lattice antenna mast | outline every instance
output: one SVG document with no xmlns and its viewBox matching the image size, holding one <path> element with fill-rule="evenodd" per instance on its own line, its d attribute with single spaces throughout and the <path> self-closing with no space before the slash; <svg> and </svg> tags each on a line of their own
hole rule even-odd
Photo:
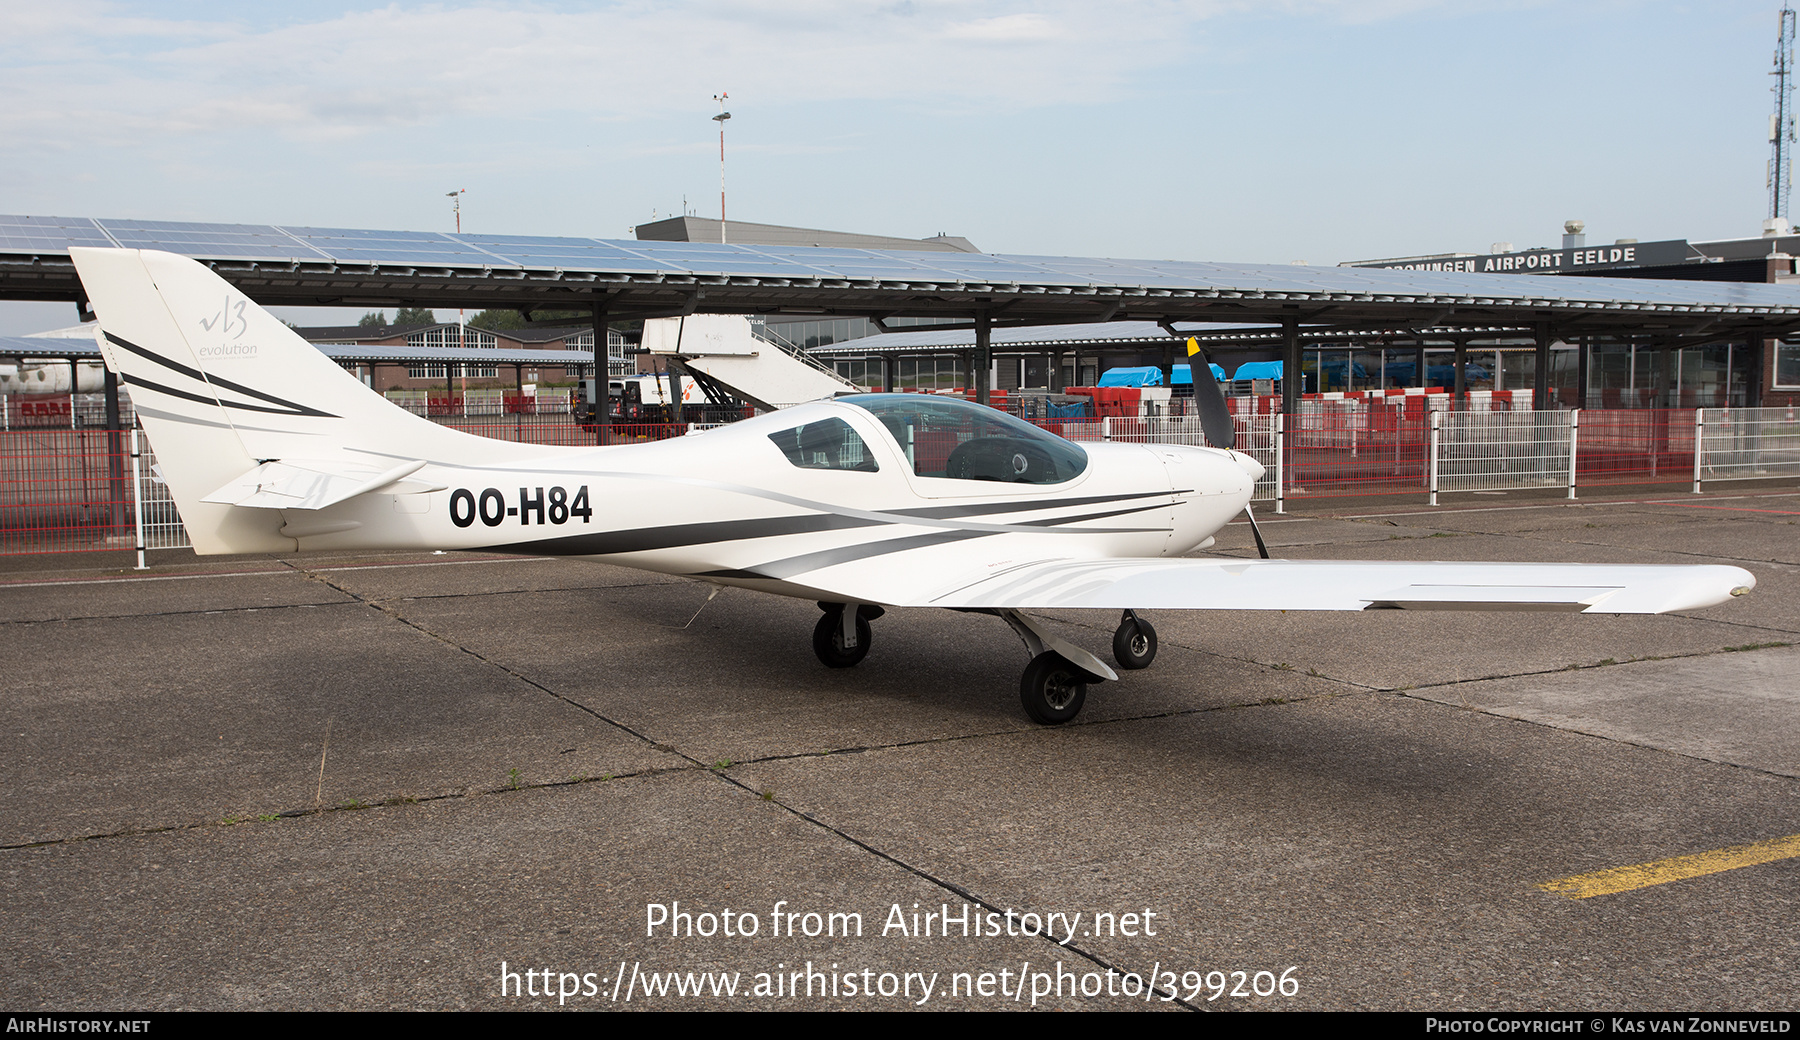
<svg viewBox="0 0 1800 1040">
<path fill-rule="evenodd" d="M 1795 118 L 1792 103 L 1796 12 L 1785 5 L 1780 14 L 1778 44 L 1774 57 L 1774 67 L 1770 74 L 1776 77 L 1774 108 L 1769 122 L 1769 138 L 1772 150 L 1767 179 L 1770 195 L 1770 219 L 1790 217 L 1791 178 L 1791 147 L 1796 141 Z"/>
</svg>

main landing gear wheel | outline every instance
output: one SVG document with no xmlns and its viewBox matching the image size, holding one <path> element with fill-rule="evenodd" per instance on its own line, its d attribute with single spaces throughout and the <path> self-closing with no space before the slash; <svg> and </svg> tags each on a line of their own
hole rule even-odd
<svg viewBox="0 0 1800 1040">
<path fill-rule="evenodd" d="M 871 627 L 863 611 L 859 610 L 854 620 L 856 646 L 847 648 L 843 644 L 843 607 L 839 605 L 825 610 L 813 632 L 813 647 L 819 660 L 829 668 L 849 668 L 859 663 L 867 655 L 872 635 Z"/>
<path fill-rule="evenodd" d="M 1074 719 L 1084 704 L 1089 675 L 1056 652 L 1046 651 L 1034 657 L 1023 674 L 1020 688 L 1022 704 L 1026 712 L 1035 722 L 1045 725 L 1058 725 Z"/>
<path fill-rule="evenodd" d="M 1153 661 L 1157 652 L 1157 635 L 1150 623 L 1136 616 L 1134 612 L 1128 610 L 1124 614 L 1113 638 L 1113 655 L 1120 668 L 1131 670 L 1147 668 Z"/>
</svg>

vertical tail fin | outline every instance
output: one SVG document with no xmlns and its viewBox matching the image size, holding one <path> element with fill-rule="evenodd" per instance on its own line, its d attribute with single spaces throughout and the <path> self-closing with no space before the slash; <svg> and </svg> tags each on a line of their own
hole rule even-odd
<svg viewBox="0 0 1800 1040">
<path fill-rule="evenodd" d="M 198 553 L 293 551 L 296 541 L 279 533 L 283 523 L 279 510 L 209 502 L 206 498 L 270 460 L 307 461 L 335 473 L 379 473 L 411 460 L 475 463 L 515 459 L 533 450 L 446 429 L 391 405 L 281 322 L 198 262 L 163 251 L 71 248 L 71 257 L 99 320 L 100 347 L 109 367 L 122 376 Z"/>
</svg>

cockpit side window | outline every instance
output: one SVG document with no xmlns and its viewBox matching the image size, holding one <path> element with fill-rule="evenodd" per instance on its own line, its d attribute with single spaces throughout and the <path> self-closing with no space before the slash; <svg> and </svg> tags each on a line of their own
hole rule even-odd
<svg viewBox="0 0 1800 1040">
<path fill-rule="evenodd" d="M 831 417 L 772 434 L 768 437 L 797 468 L 810 469 L 843 470 L 877 473 L 879 467 L 863 440 L 843 419 Z"/>
<path fill-rule="evenodd" d="M 962 401 L 912 394 L 846 396 L 837 400 L 870 410 L 882 423 L 918 476 L 1033 484 L 1054 484 L 1067 482 L 1085 471 L 1088 454 L 1079 446 L 997 410 Z"/>
</svg>

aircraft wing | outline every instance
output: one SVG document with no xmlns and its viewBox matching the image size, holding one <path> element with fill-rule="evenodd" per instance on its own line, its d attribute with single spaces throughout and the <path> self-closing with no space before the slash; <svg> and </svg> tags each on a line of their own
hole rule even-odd
<svg viewBox="0 0 1800 1040">
<path fill-rule="evenodd" d="M 909 595 L 900 603 L 872 588 L 842 590 L 848 599 L 897 605 L 961 608 L 1067 608 L 1273 610 L 1523 610 L 1631 614 L 1691 610 L 1720 603 L 1754 588 L 1755 577 L 1742 568 L 1720 565 L 1623 565 L 1515 563 L 1314 561 L 1179 558 L 1173 559 L 1059 560 L 1024 563 L 923 596 Z"/>
</svg>

